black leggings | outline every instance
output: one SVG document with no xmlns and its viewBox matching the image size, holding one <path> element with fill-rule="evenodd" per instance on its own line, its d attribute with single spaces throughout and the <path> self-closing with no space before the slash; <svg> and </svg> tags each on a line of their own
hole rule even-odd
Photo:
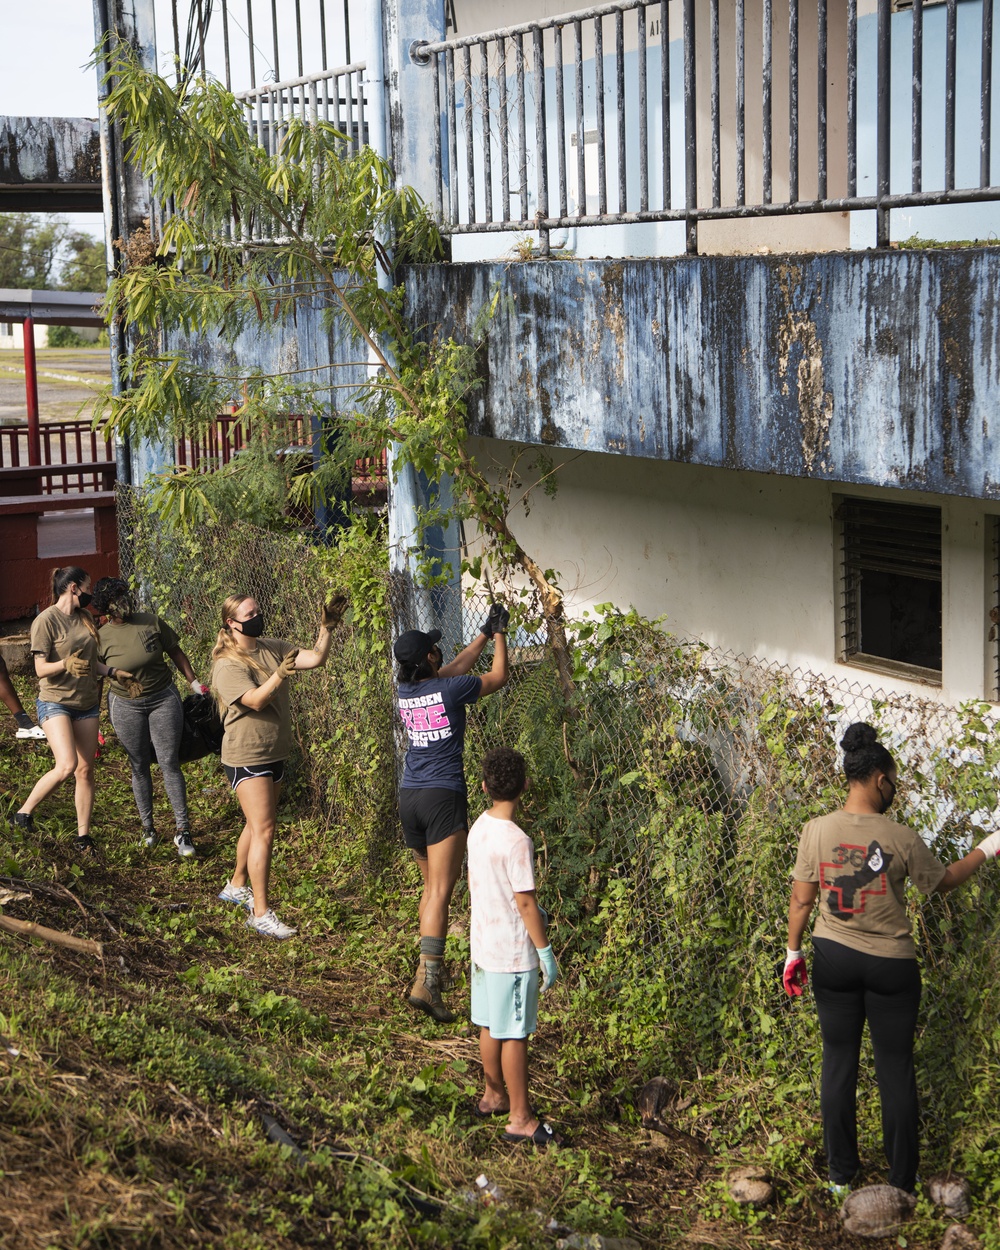
<svg viewBox="0 0 1000 1250">
<path fill-rule="evenodd" d="M 918 1109 L 913 1050 L 921 990 L 920 973 L 915 959 L 884 958 L 862 953 L 831 939 L 814 938 L 812 980 L 823 1041 L 821 1108 L 830 1180 L 839 1184 L 850 1183 L 859 1168 L 856 1108 L 857 1082 L 863 1028 L 867 1019 L 872 1045 L 882 1113 L 883 1144 L 889 1165 L 889 1183 L 911 1193 L 915 1188 L 918 1160 Z"/>
</svg>

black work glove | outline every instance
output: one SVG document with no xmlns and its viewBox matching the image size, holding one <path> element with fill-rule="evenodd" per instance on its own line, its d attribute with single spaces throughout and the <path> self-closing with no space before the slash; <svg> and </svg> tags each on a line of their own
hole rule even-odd
<svg viewBox="0 0 1000 1250">
<path fill-rule="evenodd" d="M 488 638 L 493 638 L 495 633 L 506 633 L 510 616 L 509 610 L 500 603 L 491 603 L 487 619 L 481 631 Z"/>
</svg>

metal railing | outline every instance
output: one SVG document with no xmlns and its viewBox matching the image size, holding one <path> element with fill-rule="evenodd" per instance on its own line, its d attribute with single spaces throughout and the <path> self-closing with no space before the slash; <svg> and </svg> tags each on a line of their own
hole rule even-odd
<svg viewBox="0 0 1000 1250">
<path fill-rule="evenodd" d="M 683 0 L 678 12 L 667 0 L 621 0 L 576 12 L 464 38 L 414 44 L 410 57 L 435 75 L 435 101 L 443 122 L 435 143 L 437 214 L 449 234 L 538 229 L 545 245 L 548 230 L 574 226 L 671 221 L 686 222 L 688 250 L 696 250 L 699 220 L 875 209 L 879 245 L 888 243 L 889 209 L 1000 199 L 1000 187 L 992 184 L 993 3 L 963 7 L 963 32 L 976 51 L 958 66 L 959 0 L 950 0 L 925 18 L 924 0 L 913 0 L 913 11 L 893 17 L 891 0 L 878 0 L 877 14 L 859 22 L 857 0 L 780 0 L 786 28 L 776 19 L 779 0 L 704 0 Z M 977 127 L 978 178 L 957 175 L 957 97 L 979 76 L 979 116 L 962 118 L 968 146 Z M 893 44 L 905 37 L 910 45 L 904 72 L 910 89 L 893 93 Z M 925 23 L 943 23 L 943 38 L 924 41 Z M 934 146 L 941 146 L 940 168 L 932 174 L 928 159 Z M 779 159 L 778 142 L 787 143 L 787 160 Z M 698 81 L 707 61 L 709 83 Z M 866 178 L 874 192 L 858 193 Z M 760 28 L 759 44 L 747 37 Z"/>
<path fill-rule="evenodd" d="M 346 136 L 351 147 L 356 150 L 367 142 L 366 108 L 364 84 L 365 62 L 358 62 L 281 82 L 269 83 L 237 93 L 236 97 L 244 107 L 248 129 L 271 156 L 278 150 L 292 118 L 296 118 L 307 125 L 321 121 L 329 123 Z"/>
<path fill-rule="evenodd" d="M 286 73 L 294 60 L 298 77 L 304 75 L 304 57 L 309 55 L 325 73 L 331 60 L 342 54 L 345 62 L 351 61 L 350 9 L 348 0 L 295 0 L 294 7 L 283 0 L 169 0 L 174 63 L 177 74 L 196 73 L 203 77 L 211 72 L 232 91 L 234 83 L 248 83 L 251 89 L 264 79 L 280 80 L 283 65 Z"/>
</svg>

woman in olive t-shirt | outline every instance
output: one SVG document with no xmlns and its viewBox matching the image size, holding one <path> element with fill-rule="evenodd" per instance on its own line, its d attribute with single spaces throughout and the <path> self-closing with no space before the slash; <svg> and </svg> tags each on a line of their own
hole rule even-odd
<svg viewBox="0 0 1000 1250">
<path fill-rule="evenodd" d="M 117 736 L 129 757 L 132 789 L 142 824 L 141 842 L 150 849 L 159 841 L 154 822 L 151 765 L 154 749 L 175 821 L 174 844 L 180 857 L 194 857 L 195 849 L 190 833 L 185 781 L 177 758 L 184 725 L 184 709 L 163 653 L 169 655 L 196 695 L 210 692 L 197 678 L 174 630 L 154 614 L 135 611 L 128 585 L 120 578 L 103 578 L 94 586 L 93 611 L 106 622 L 99 629 L 100 659 L 108 666 L 111 682 L 108 698 L 109 715 Z M 131 673 L 131 680 L 121 680 L 121 673 Z"/>
<path fill-rule="evenodd" d="M 325 663 L 330 650 L 332 631 L 342 618 L 348 602 L 339 595 L 321 609 L 321 624 L 313 650 L 301 649 L 281 640 L 262 637 L 264 622 L 254 597 L 238 594 L 227 599 L 221 609 L 222 624 L 213 653 L 212 686 L 217 696 L 225 728 L 221 761 L 246 821 L 238 841 L 235 871 L 218 898 L 244 906 L 251 912 L 246 926 L 269 937 L 288 938 L 297 930 L 281 922 L 269 906 L 268 888 L 277 806 L 286 761 L 291 749 L 291 720 L 287 680 L 294 672 L 318 668 Z"/>
<path fill-rule="evenodd" d="M 37 616 L 31 628 L 30 643 L 39 684 L 38 721 L 54 754 L 54 766 L 39 779 L 22 807 L 10 818 L 13 827 L 33 831 L 33 812 L 40 802 L 72 775 L 75 779 L 75 802 L 78 834 L 76 840 L 77 850 L 91 851 L 90 823 L 94 799 L 94 763 L 97 750 L 101 680 L 109 671 L 99 657 L 96 625 L 86 608 L 91 599 L 89 575 L 76 565 L 53 569 L 51 585 L 51 605 Z"/>
<path fill-rule="evenodd" d="M 907 877 L 925 894 L 952 890 L 1000 853 L 1000 832 L 989 835 L 966 858 L 946 866 L 940 863 L 915 831 L 884 816 L 896 796 L 896 764 L 869 724 L 850 725 L 841 742 L 849 791 L 843 809 L 805 824 L 794 869 L 783 984 L 788 995 L 799 996 L 809 980 L 800 940 L 818 898 L 820 907 L 812 938 L 814 993 L 823 1041 L 821 1108 L 831 1191 L 845 1193 L 859 1168 L 856 1119 L 856 1085 L 863 1029 L 867 1021 L 872 1042 L 890 1184 L 912 1193 L 916 1182 L 918 1158 L 918 1104 L 912 1052 L 922 985 L 903 891 Z"/>
</svg>

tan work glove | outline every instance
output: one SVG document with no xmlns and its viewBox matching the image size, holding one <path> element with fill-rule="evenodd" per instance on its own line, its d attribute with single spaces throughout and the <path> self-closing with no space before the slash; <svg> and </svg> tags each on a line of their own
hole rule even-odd
<svg viewBox="0 0 1000 1250">
<path fill-rule="evenodd" d="M 321 608 L 321 626 L 332 632 L 340 623 L 349 605 L 349 601 L 346 595 L 336 595 Z"/>
<path fill-rule="evenodd" d="M 77 652 L 72 654 L 63 660 L 65 670 L 72 676 L 77 679 L 83 679 L 92 675 L 92 667 L 91 662 L 83 657 L 82 653 Z"/>
<path fill-rule="evenodd" d="M 116 669 L 114 680 L 125 689 L 127 697 L 130 699 L 141 697 L 143 693 L 142 684 L 132 673 L 125 670 Z"/>
<path fill-rule="evenodd" d="M 296 670 L 295 665 L 296 659 L 299 653 L 299 649 L 294 649 L 283 657 L 276 671 L 276 674 L 282 682 L 292 676 Z"/>
</svg>

